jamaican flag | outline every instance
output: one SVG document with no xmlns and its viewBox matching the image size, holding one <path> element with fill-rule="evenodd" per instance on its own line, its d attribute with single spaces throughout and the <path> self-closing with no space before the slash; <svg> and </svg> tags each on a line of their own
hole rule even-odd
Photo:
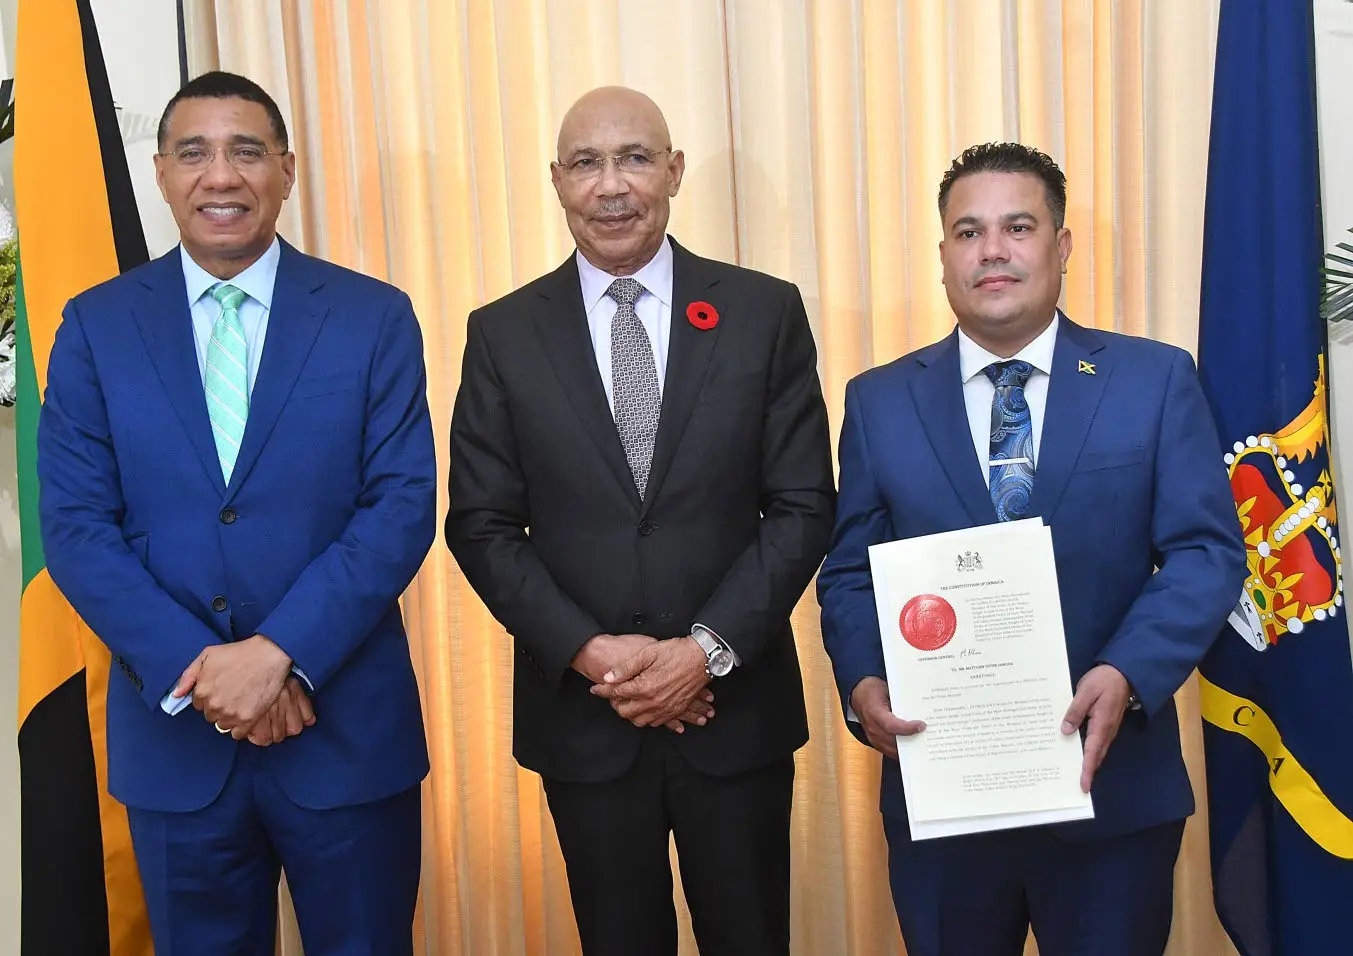
<svg viewBox="0 0 1353 956">
<path fill-rule="evenodd" d="M 47 574 L 39 531 L 35 448 L 49 352 L 67 299 L 148 259 L 89 0 L 19 0 L 17 25 L 14 184 L 19 243 L 17 433 L 23 581 L 20 626 L 19 748 L 21 768 L 22 852 L 22 956 L 149 956 L 152 948 L 125 812 L 108 794 L 104 713 L 110 655 L 64 599 Z"/>
</svg>

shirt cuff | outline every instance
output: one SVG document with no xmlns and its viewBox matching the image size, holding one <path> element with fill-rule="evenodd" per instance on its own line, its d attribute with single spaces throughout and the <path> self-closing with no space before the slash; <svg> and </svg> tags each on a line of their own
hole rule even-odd
<svg viewBox="0 0 1353 956">
<path fill-rule="evenodd" d="M 174 716 L 192 704 L 193 697 L 191 693 L 179 698 L 174 697 L 172 691 L 161 700 L 161 708 L 167 715 Z M 313 684 L 300 668 L 293 666 L 290 672 L 298 677 L 305 685 L 309 693 L 314 694 Z"/>
<path fill-rule="evenodd" d="M 702 632 L 717 642 L 724 649 L 728 651 L 732 654 L 734 666 L 740 666 L 742 661 L 736 650 L 732 647 L 710 628 L 697 622 L 692 627 L 692 634 L 697 631 Z"/>
<path fill-rule="evenodd" d="M 192 694 L 190 693 L 180 698 L 175 698 L 172 691 L 161 700 L 160 705 L 163 711 L 171 716 L 176 715 L 192 703 Z"/>
</svg>

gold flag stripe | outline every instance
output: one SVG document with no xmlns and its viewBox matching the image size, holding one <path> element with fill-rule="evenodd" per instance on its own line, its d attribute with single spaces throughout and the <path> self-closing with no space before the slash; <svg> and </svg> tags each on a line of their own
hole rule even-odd
<svg viewBox="0 0 1353 956">
<path fill-rule="evenodd" d="M 1284 743 L 1278 729 L 1270 717 L 1255 703 L 1225 690 L 1199 675 L 1202 717 L 1219 729 L 1246 737 L 1265 755 L 1269 769 L 1268 778 L 1271 789 L 1283 807 L 1303 831 L 1326 852 L 1343 859 L 1353 859 L 1353 821 L 1336 807 Z"/>
</svg>

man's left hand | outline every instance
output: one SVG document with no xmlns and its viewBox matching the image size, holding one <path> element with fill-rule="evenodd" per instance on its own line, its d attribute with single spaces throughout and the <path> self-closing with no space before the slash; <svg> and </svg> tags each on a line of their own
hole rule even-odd
<svg viewBox="0 0 1353 956">
<path fill-rule="evenodd" d="M 293 663 L 281 648 L 263 635 L 255 635 L 247 640 L 208 646 L 182 675 L 174 693 L 180 697 L 191 691 L 193 695 L 193 706 L 220 729 L 229 731 L 236 740 L 244 739 L 256 723 L 278 698 Z"/>
<path fill-rule="evenodd" d="M 1079 682 L 1072 702 L 1065 716 L 1061 730 L 1065 734 L 1075 733 L 1088 718 L 1088 726 L 1084 747 L 1083 766 L 1080 784 L 1083 792 L 1090 793 L 1093 780 L 1118 732 L 1127 709 L 1130 692 L 1129 684 L 1125 676 L 1111 665 L 1101 664 L 1088 671 Z"/>
<path fill-rule="evenodd" d="M 679 718 L 687 712 L 692 702 L 709 682 L 706 654 L 691 636 L 654 642 L 644 647 L 605 675 L 602 682 L 591 687 L 592 693 L 611 701 L 617 713 L 638 727 L 662 725 Z"/>
<path fill-rule="evenodd" d="M 283 741 L 289 737 L 298 735 L 306 728 L 314 725 L 316 719 L 311 701 L 298 679 L 293 676 L 287 678 L 278 697 L 265 714 L 250 730 L 247 737 L 250 743 L 260 747 L 266 747 Z"/>
</svg>

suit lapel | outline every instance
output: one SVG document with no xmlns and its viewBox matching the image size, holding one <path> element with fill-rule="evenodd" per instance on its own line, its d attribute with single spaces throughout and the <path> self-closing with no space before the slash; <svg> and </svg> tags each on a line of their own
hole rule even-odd
<svg viewBox="0 0 1353 956">
<path fill-rule="evenodd" d="M 550 363 L 577 416 L 621 489 L 636 510 L 640 507 L 640 500 L 606 396 L 589 332 L 575 256 L 570 256 L 563 265 L 541 283 L 539 292 L 548 305 L 533 312 L 533 321 Z"/>
<path fill-rule="evenodd" d="M 156 260 L 142 274 L 141 280 L 147 292 L 144 301 L 133 309 L 133 315 L 156 372 L 181 423 L 209 478 L 219 493 L 224 494 L 225 486 L 221 467 L 214 443 L 194 340 L 192 322 L 179 248 L 175 246 L 170 252 Z"/>
<path fill-rule="evenodd" d="M 659 423 L 643 511 L 647 513 L 669 470 L 697 398 L 723 322 L 737 318 L 729 315 L 725 300 L 713 303 L 721 321 L 710 330 L 698 329 L 685 319 L 687 306 L 710 295 L 708 291 L 719 283 L 718 277 L 709 273 L 704 261 L 671 240 L 673 251 L 673 282 L 669 345 Z"/>
<path fill-rule="evenodd" d="M 1033 489 L 1029 512 L 1050 519 L 1056 509 L 1084 443 L 1112 370 L 1102 353 L 1105 341 L 1093 331 L 1076 325 L 1063 314 L 1060 321 L 1043 421 Z M 1092 363 L 1089 358 L 1096 353 L 1101 353 Z"/>
<path fill-rule="evenodd" d="M 922 353 L 917 359 L 924 367 L 921 374 L 912 379 L 910 386 L 917 411 L 935 454 L 974 524 L 983 525 L 995 522 L 996 515 L 973 443 L 963 392 L 956 330 L 949 337 Z"/>
<path fill-rule="evenodd" d="M 272 431 L 315 341 L 328 309 L 312 295 L 323 285 L 323 277 L 310 267 L 310 259 L 283 241 L 262 355 L 250 401 L 248 419 L 229 487 L 230 497 L 242 486 Z"/>
</svg>

